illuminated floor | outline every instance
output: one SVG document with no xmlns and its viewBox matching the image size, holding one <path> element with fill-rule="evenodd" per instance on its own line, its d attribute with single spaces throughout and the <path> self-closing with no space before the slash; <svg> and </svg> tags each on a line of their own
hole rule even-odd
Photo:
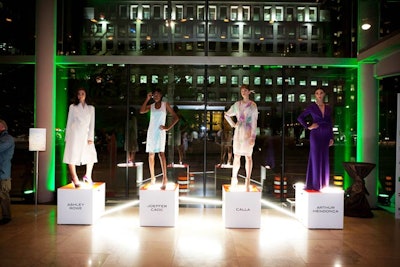
<svg viewBox="0 0 400 267">
<path fill-rule="evenodd" d="M 268 208 L 262 209 L 261 229 L 225 229 L 222 219 L 222 208 L 180 208 L 177 226 L 173 228 L 155 227 L 139 227 L 138 206 L 133 206 L 104 216 L 91 226 L 69 225 L 56 225 L 57 207 L 53 205 L 39 205 L 36 213 L 33 205 L 12 205 L 13 219 L 9 224 L 0 226 L 0 266 L 386 266 L 399 266 L 400 258 L 400 220 L 395 220 L 393 214 L 380 210 L 374 210 L 375 218 L 367 219 L 344 217 L 344 230 L 308 230 L 295 219 L 276 210 Z M 112 209 L 114 205 L 107 205 L 106 210 Z"/>
</svg>

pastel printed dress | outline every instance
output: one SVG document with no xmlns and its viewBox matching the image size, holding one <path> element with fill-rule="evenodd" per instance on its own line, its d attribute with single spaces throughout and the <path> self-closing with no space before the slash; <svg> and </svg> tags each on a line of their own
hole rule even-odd
<svg viewBox="0 0 400 267">
<path fill-rule="evenodd" d="M 231 117 L 235 116 L 237 120 L 237 125 L 234 130 L 233 143 L 233 153 L 237 155 L 244 156 L 251 156 L 253 152 L 254 140 L 255 142 L 258 114 L 258 110 L 257 105 L 252 101 L 248 101 L 246 104 L 242 101 L 238 101 L 234 103 L 226 113 L 227 115 Z"/>
<path fill-rule="evenodd" d="M 159 128 L 161 125 L 165 125 L 167 113 L 166 108 L 166 103 L 161 101 L 161 107 L 158 109 L 155 108 L 155 103 L 151 104 L 150 116 L 150 120 L 147 134 L 146 147 L 146 153 L 157 153 L 165 151 L 166 139 L 166 131 Z"/>
</svg>

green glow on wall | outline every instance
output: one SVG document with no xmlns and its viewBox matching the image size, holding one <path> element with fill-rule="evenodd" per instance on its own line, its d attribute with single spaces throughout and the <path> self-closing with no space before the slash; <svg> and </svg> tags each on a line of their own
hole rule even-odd
<svg viewBox="0 0 400 267">
<path fill-rule="evenodd" d="M 362 108 L 364 95 L 363 91 L 360 89 L 364 86 L 362 86 L 362 80 L 360 67 L 359 66 L 357 73 L 357 84 L 359 85 L 357 89 L 357 129 L 363 129 L 363 124 L 365 119 L 369 119 L 364 117 L 366 116 L 365 115 Z M 357 131 L 357 136 L 356 157 L 356 161 L 358 161 L 362 162 L 363 160 L 362 155 L 363 157 L 363 146 L 361 145 L 364 139 L 363 131 Z"/>
<path fill-rule="evenodd" d="M 55 165 L 59 168 L 57 168 L 58 186 L 62 186 L 68 183 L 69 179 L 68 178 L 67 165 L 62 162 L 64 152 L 65 144 L 64 138 L 65 136 L 65 129 L 67 118 L 67 109 L 68 111 L 67 102 L 67 92 L 66 88 L 68 88 L 67 79 L 64 78 L 68 76 L 68 70 L 64 68 L 57 68 L 57 85 L 56 89 L 57 101 L 58 104 L 56 108 L 56 122 L 55 126 L 56 132 L 56 158 Z"/>
</svg>

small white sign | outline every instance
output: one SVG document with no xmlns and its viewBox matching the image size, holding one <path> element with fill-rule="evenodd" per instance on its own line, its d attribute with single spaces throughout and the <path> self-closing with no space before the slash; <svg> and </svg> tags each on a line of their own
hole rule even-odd
<svg viewBox="0 0 400 267">
<path fill-rule="evenodd" d="M 44 128 L 30 128 L 29 131 L 29 151 L 45 151 L 46 149 L 46 129 Z"/>
</svg>

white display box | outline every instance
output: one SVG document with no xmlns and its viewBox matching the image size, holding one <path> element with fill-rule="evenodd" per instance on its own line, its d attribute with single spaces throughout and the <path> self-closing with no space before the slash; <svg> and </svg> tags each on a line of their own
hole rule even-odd
<svg viewBox="0 0 400 267">
<path fill-rule="evenodd" d="M 257 187 L 252 185 L 249 191 L 246 190 L 244 185 L 236 186 L 232 187 L 231 185 L 224 184 L 226 185 L 222 185 L 222 194 L 223 204 L 222 208 L 223 216 L 224 223 L 226 228 L 260 228 L 261 218 L 261 191 Z"/>
<path fill-rule="evenodd" d="M 120 168 L 136 168 L 136 183 L 138 184 L 143 182 L 143 162 L 135 162 L 134 165 L 131 161 L 130 163 L 120 163 L 116 165 Z M 127 186 L 129 186 L 128 184 Z"/>
<path fill-rule="evenodd" d="M 96 182 L 91 186 L 83 184 L 80 188 L 74 188 L 73 184 L 71 183 L 57 189 L 57 224 L 92 224 L 104 214 L 105 208 L 105 182 Z"/>
<path fill-rule="evenodd" d="M 161 182 L 154 185 L 150 185 L 149 183 L 144 185 L 140 189 L 139 195 L 140 201 L 139 208 L 140 226 L 157 226 L 172 227 L 176 225 L 179 213 L 179 202 L 178 195 L 179 197 L 178 185 L 174 183 L 168 183 L 165 190 L 160 190 Z"/>
<path fill-rule="evenodd" d="M 302 186 L 296 184 L 295 201 L 296 204 L 295 209 L 295 213 L 298 220 L 306 227 L 310 229 L 343 229 L 344 213 L 344 191 L 337 188 L 326 188 L 320 191 L 311 191 L 303 189 L 304 185 Z"/>
</svg>

